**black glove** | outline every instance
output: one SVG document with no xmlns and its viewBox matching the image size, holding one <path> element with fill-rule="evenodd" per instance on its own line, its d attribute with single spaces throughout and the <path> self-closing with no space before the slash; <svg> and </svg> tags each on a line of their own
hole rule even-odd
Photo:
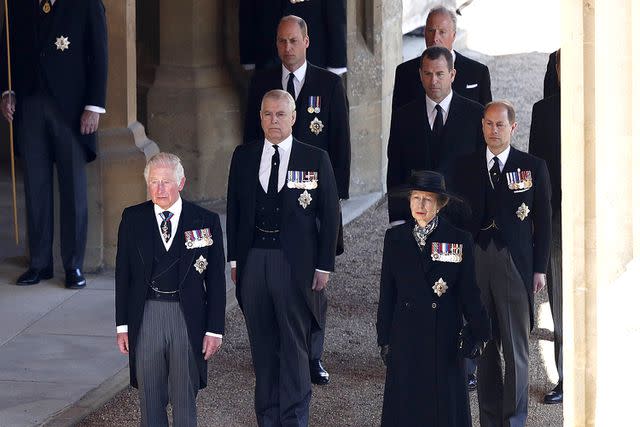
<svg viewBox="0 0 640 427">
<path fill-rule="evenodd" d="M 483 352 L 486 345 L 486 343 L 482 341 L 476 341 L 472 336 L 470 328 L 466 324 L 461 330 L 459 334 L 458 347 L 458 352 L 459 356 L 463 358 L 474 359 L 482 355 Z"/>
<path fill-rule="evenodd" d="M 385 366 L 388 366 L 388 364 L 390 360 L 390 355 L 391 351 L 390 346 L 389 344 L 385 344 L 380 347 L 380 356 Z"/>
</svg>

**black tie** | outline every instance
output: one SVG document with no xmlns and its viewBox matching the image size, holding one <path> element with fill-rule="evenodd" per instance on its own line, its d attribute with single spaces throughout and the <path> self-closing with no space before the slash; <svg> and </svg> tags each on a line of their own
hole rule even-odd
<svg viewBox="0 0 640 427">
<path fill-rule="evenodd" d="M 162 236 L 166 242 L 170 241 L 172 228 L 171 227 L 171 218 L 173 215 L 170 211 L 165 211 L 161 213 L 161 216 L 163 220 L 160 227 L 161 228 Z"/>
<path fill-rule="evenodd" d="M 436 112 L 437 110 L 432 130 L 433 132 L 436 136 L 440 136 L 442 132 L 443 126 L 443 120 L 442 107 L 438 104 L 435 106 Z"/>
<path fill-rule="evenodd" d="M 496 188 L 500 180 L 500 174 L 501 174 L 499 165 L 499 161 L 498 157 L 494 157 L 493 159 L 494 163 L 492 167 L 489 172 L 490 172 L 490 175 L 492 183 L 494 188 Z"/>
<path fill-rule="evenodd" d="M 271 172 L 269 177 L 268 188 L 267 194 L 272 195 L 277 194 L 278 189 L 278 177 L 280 160 L 279 153 L 277 145 L 272 145 L 275 151 L 271 159 Z"/>
<path fill-rule="evenodd" d="M 295 101 L 296 99 L 294 83 L 294 75 L 293 73 L 289 73 L 288 81 L 287 86 L 287 92 L 292 96 Z"/>
</svg>

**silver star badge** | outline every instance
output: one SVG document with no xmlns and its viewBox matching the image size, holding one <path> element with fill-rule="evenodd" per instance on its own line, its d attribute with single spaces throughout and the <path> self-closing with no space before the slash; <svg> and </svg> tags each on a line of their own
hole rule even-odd
<svg viewBox="0 0 640 427">
<path fill-rule="evenodd" d="M 68 38 L 69 37 L 61 36 L 56 38 L 56 40 L 55 45 L 57 50 L 63 51 L 67 49 L 69 49 L 70 44 L 71 44 Z"/>
<path fill-rule="evenodd" d="M 306 209 L 309 204 L 311 203 L 312 199 L 311 195 L 310 194 L 306 189 L 304 192 L 300 194 L 298 200 L 303 209 Z"/>
<path fill-rule="evenodd" d="M 439 280 L 435 282 L 434 286 L 431 288 L 435 291 L 433 292 L 438 295 L 438 297 L 442 296 L 447 291 L 448 287 L 446 283 L 443 279 L 444 278 L 439 278 Z"/>
<path fill-rule="evenodd" d="M 528 206 L 523 202 L 517 210 L 516 213 L 517 217 L 523 222 L 530 212 L 530 210 Z"/>
<path fill-rule="evenodd" d="M 319 120 L 316 116 L 311 123 L 309 127 L 311 131 L 312 132 L 316 135 L 319 135 L 322 131 L 324 126 L 321 120 Z"/>
<path fill-rule="evenodd" d="M 208 263 L 208 262 L 201 254 L 200 256 L 196 261 L 194 265 L 195 269 L 199 272 L 198 273 L 202 274 L 204 270 L 206 270 Z"/>
</svg>

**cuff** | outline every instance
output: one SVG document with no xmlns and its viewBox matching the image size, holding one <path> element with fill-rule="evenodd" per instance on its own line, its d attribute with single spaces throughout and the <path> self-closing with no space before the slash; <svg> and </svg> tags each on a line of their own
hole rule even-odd
<svg viewBox="0 0 640 427">
<path fill-rule="evenodd" d="M 331 271 L 327 271 L 319 269 L 316 269 L 315 271 L 323 273 L 327 273 L 328 274 L 332 273 Z"/>
<path fill-rule="evenodd" d="M 243 69 L 248 71 L 250 70 L 254 70 L 255 68 L 255 64 L 242 64 Z"/>
<path fill-rule="evenodd" d="M 223 336 L 224 335 L 215 333 L 210 332 L 206 332 L 205 335 L 208 336 L 220 338 L 221 338 L 222 340 Z"/>
<path fill-rule="evenodd" d="M 8 91 L 4 91 L 2 94 L 2 98 L 4 98 L 5 95 L 10 94 L 14 95 L 15 97 L 15 93 L 16 92 L 12 91 L 6 90 Z"/>
<path fill-rule="evenodd" d="M 406 223 L 406 220 L 398 220 L 394 221 L 389 224 L 391 226 L 389 227 L 394 227 Z"/>
<path fill-rule="evenodd" d="M 347 67 L 341 67 L 337 68 L 331 67 L 327 67 L 327 70 L 335 74 L 340 75 L 341 75 L 347 72 Z"/>
<path fill-rule="evenodd" d="M 119 333 L 128 333 L 128 325 L 118 325 L 116 329 L 116 332 Z"/>
<path fill-rule="evenodd" d="M 237 266 L 237 261 L 231 260 L 233 261 L 229 261 L 230 267 L 232 268 L 236 268 Z"/>
<path fill-rule="evenodd" d="M 102 114 L 106 113 L 106 109 L 101 107 L 90 105 L 86 105 L 84 109 L 88 111 L 90 111 Z"/>
</svg>

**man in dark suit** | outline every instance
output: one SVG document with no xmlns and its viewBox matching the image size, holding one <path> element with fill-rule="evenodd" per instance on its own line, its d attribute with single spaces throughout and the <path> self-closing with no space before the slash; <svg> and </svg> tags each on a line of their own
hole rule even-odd
<svg viewBox="0 0 640 427">
<path fill-rule="evenodd" d="M 421 56 L 421 65 L 418 69 L 423 88 L 422 93 L 427 93 L 401 107 L 393 114 L 388 146 L 387 188 L 392 189 L 408 182 L 412 170 L 430 170 L 445 172 L 453 168 L 455 159 L 461 155 L 481 150 L 484 146 L 481 125 L 483 107 L 475 102 L 458 95 L 452 88 L 452 83 L 457 74 L 453 66 L 453 59 L 449 50 L 439 46 L 433 46 L 425 50 Z M 388 205 L 390 222 L 394 223 L 410 219 L 410 214 L 406 202 L 396 198 L 391 198 Z"/>
<path fill-rule="evenodd" d="M 60 240 L 66 287 L 76 289 L 84 287 L 87 283 L 82 273 L 87 235 L 87 204 L 85 163 L 96 158 L 96 135 L 100 114 L 105 112 L 107 69 L 107 33 L 104 7 L 101 0 L 35 0 L 10 2 L 8 8 L 11 61 L 12 91 L 9 92 L 5 30 L 0 49 L 0 78 L 3 95 L 1 107 L 3 115 L 8 121 L 14 121 L 17 148 L 23 160 L 28 239 L 30 259 L 29 269 L 18 278 L 17 285 L 31 285 L 52 277 L 53 268 L 52 249 L 54 216 L 53 211 L 53 165 L 56 164 L 60 193 Z"/>
<path fill-rule="evenodd" d="M 307 426 L 311 389 L 308 356 L 309 332 L 324 326 L 327 301 L 324 291 L 334 264 L 339 221 L 339 203 L 332 169 L 327 153 L 292 138 L 292 128 L 296 120 L 295 101 L 286 91 L 275 89 L 264 94 L 260 115 L 265 138 L 235 148 L 230 168 L 227 202 L 227 225 L 228 259 L 231 263 L 232 280 L 236 283 L 236 295 L 246 320 L 256 378 L 255 407 L 258 426 Z"/>
<path fill-rule="evenodd" d="M 279 63 L 273 43 L 280 18 L 289 15 L 294 15 L 303 18 L 312 30 L 313 42 L 309 47 L 309 58 L 311 62 L 318 66 L 339 74 L 346 72 L 347 62 L 346 17 L 346 0 L 239 0 L 239 33 L 240 55 L 241 64 L 248 69 L 254 68 L 261 69 L 275 65 Z"/>
<path fill-rule="evenodd" d="M 457 20 L 455 12 L 444 7 L 437 7 L 429 11 L 424 32 L 426 47 L 439 46 L 447 48 L 453 55 L 456 74 L 453 84 L 453 89 L 457 94 L 484 105 L 492 100 L 491 93 L 491 85 L 489 71 L 485 65 L 466 57 L 457 51 L 453 51 L 453 44 L 455 39 Z M 424 91 L 419 75 L 420 57 L 399 64 L 396 69 L 392 103 L 392 108 L 394 112 L 400 107 L 418 98 L 422 98 Z"/>
<path fill-rule="evenodd" d="M 185 183 L 184 170 L 178 157 L 168 153 L 160 153 L 149 159 L 144 174 L 151 200 L 124 210 L 119 228 L 115 275 L 117 342 L 121 352 L 129 355 L 130 379 L 131 385 L 139 389 L 142 426 L 168 426 L 166 406 L 171 402 L 173 410 L 173 426 L 195 426 L 197 421 L 195 398 L 199 389 L 206 387 L 207 375 L 206 362 L 220 347 L 224 330 L 226 286 L 225 282 L 223 237 L 218 215 L 180 198 L 180 193 Z"/>
<path fill-rule="evenodd" d="M 554 327 L 554 340 L 555 360 L 559 378 L 557 385 L 544 398 L 544 403 L 550 404 L 561 403 L 563 399 L 563 338 L 562 315 L 562 234 L 561 211 L 561 135 L 560 92 L 541 99 L 533 106 L 529 145 L 529 153 L 545 160 L 548 166 L 551 180 L 552 231 L 551 256 L 547 273 L 548 283 L 547 289 L 552 315 Z M 556 67 L 557 80 L 560 80 L 560 65 L 558 61 Z M 558 49 L 557 55 L 559 61 L 560 54 Z"/>
<path fill-rule="evenodd" d="M 278 27 L 277 48 L 282 64 L 270 69 L 256 72 L 250 84 L 245 121 L 244 143 L 264 138 L 264 134 L 260 124 L 260 106 L 263 95 L 271 89 L 283 89 L 288 91 L 296 100 L 297 119 L 293 128 L 293 136 L 303 142 L 322 149 L 328 153 L 336 180 L 339 199 L 349 199 L 351 146 L 347 99 L 341 79 L 332 73 L 313 65 L 306 60 L 307 48 L 310 44 L 305 21 L 297 16 L 287 16 L 282 18 Z M 321 361 L 323 352 L 325 332 L 322 328 L 313 332 L 310 344 L 310 366 L 312 383 L 321 385 L 329 383 L 329 374 L 324 368 Z M 343 252 L 342 231 L 341 226 L 338 243 L 338 255 Z"/>
<path fill-rule="evenodd" d="M 517 126 L 514 108 L 506 101 L 497 101 L 486 105 L 482 125 L 487 147 L 485 151 L 462 157 L 452 181 L 453 191 L 464 196 L 471 206 L 472 215 L 465 227 L 473 234 L 476 245 L 475 255 L 477 279 L 482 295 L 483 302 L 492 320 L 493 336 L 478 364 L 478 397 L 481 426 L 525 426 L 528 408 L 528 382 L 529 334 L 533 326 L 533 294 L 544 287 L 549 256 L 551 235 L 551 214 L 549 173 L 544 161 L 510 146 L 511 137 Z M 505 359 L 503 381 L 501 356 Z"/>
<path fill-rule="evenodd" d="M 543 97 L 546 98 L 550 96 L 555 95 L 560 93 L 560 83 L 559 76 L 556 70 L 557 66 L 559 66 L 560 52 L 560 48 L 558 50 L 550 53 L 544 78 L 543 93 Z"/>
</svg>

